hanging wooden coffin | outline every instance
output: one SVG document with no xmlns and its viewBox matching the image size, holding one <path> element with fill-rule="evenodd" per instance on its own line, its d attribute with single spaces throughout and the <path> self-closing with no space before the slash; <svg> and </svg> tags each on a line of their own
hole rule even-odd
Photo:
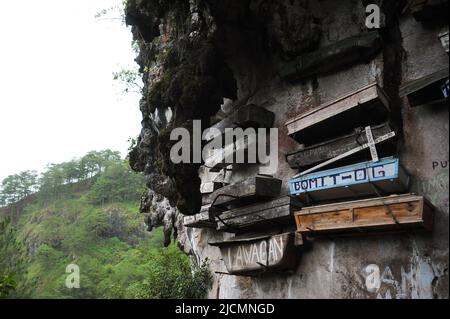
<svg viewBox="0 0 450 319">
<path fill-rule="evenodd" d="M 288 134 L 301 144 L 308 146 L 316 144 L 341 136 L 351 133 L 354 128 L 378 125 L 387 122 L 390 110 L 389 107 L 389 99 L 382 89 L 375 83 L 374 83 L 350 93 L 342 97 L 318 107 L 287 122 Z"/>
<path fill-rule="evenodd" d="M 442 20 L 448 23 L 449 11 L 449 0 L 413 0 L 410 6 L 410 10 L 416 21 L 422 22 L 426 22 L 430 21 L 432 22 L 436 22 L 436 20 Z"/>
<path fill-rule="evenodd" d="M 242 107 L 223 120 L 217 123 L 210 128 L 211 132 L 208 134 L 207 139 L 209 141 L 218 136 L 225 133 L 225 129 L 231 129 L 239 127 L 244 129 L 249 127 L 256 128 L 271 128 L 273 125 L 275 117 L 275 114 L 261 107 L 251 104 Z"/>
<path fill-rule="evenodd" d="M 434 208 L 424 197 L 412 195 L 402 195 L 385 197 L 335 204 L 304 208 L 295 215 L 297 231 L 304 235 L 315 235 L 323 233 L 361 232 L 375 230 L 404 229 L 409 229 L 413 227 L 428 230 L 432 230 Z"/>
<path fill-rule="evenodd" d="M 203 195 L 212 193 L 225 185 L 225 175 L 224 173 L 220 174 L 210 172 L 210 171 L 207 167 L 201 166 L 198 171 L 199 177 L 201 179 L 200 192 Z"/>
<path fill-rule="evenodd" d="M 212 205 L 212 209 L 219 210 L 223 212 L 233 208 L 247 205 L 278 197 L 280 194 L 282 182 L 281 180 L 263 176 L 255 176 L 238 183 L 228 185 L 220 189 L 209 195 L 203 197 L 203 201 L 204 205 Z"/>
<path fill-rule="evenodd" d="M 289 186 L 291 195 L 297 195 L 301 201 L 319 201 L 366 196 L 370 195 L 400 193 L 407 191 L 409 184 L 409 176 L 399 163 L 398 159 L 389 158 L 376 162 L 367 162 L 343 167 L 314 173 L 300 177 L 289 182 Z"/>
<path fill-rule="evenodd" d="M 219 247 L 224 261 L 229 274 L 234 275 L 255 275 L 280 271 L 294 271 L 298 264 L 299 256 L 299 252 L 295 244 L 295 237 L 294 233 L 286 233 L 279 235 L 268 235 L 243 238 L 235 238 L 228 241 L 216 243 L 210 243 L 210 245 Z"/>
<path fill-rule="evenodd" d="M 295 81 L 311 77 L 315 75 L 332 72 L 345 66 L 357 63 L 370 61 L 375 55 L 381 51 L 383 43 L 381 38 L 378 32 L 370 32 L 351 37 L 330 45 L 314 52 L 306 53 L 293 62 L 284 66 L 280 71 L 282 77 L 290 81 Z"/>
<path fill-rule="evenodd" d="M 217 228 L 217 224 L 215 220 L 215 217 L 212 210 L 210 205 L 205 205 L 207 206 L 203 206 L 200 213 L 192 216 L 188 216 L 184 217 L 184 225 L 185 227 L 196 228 L 208 228 L 215 229 Z"/>
<path fill-rule="evenodd" d="M 217 225 L 217 229 L 220 230 L 233 233 L 244 231 L 255 231 L 263 228 L 272 227 L 279 227 L 291 223 L 295 212 L 302 208 L 302 204 L 294 198 L 288 196 L 284 196 L 274 200 L 231 210 L 221 214 L 216 217 Z"/>
<path fill-rule="evenodd" d="M 439 34 L 439 38 L 446 53 L 448 54 L 449 52 L 449 31 L 447 27 L 447 30 L 442 32 Z"/>
<path fill-rule="evenodd" d="M 449 90 L 449 69 L 447 67 L 429 75 L 406 83 L 400 88 L 400 97 L 407 97 L 410 105 L 412 107 L 427 105 L 448 104 Z"/>
<path fill-rule="evenodd" d="M 200 189 L 201 194 L 210 194 L 219 189 L 222 187 L 223 187 L 223 183 L 212 182 L 208 182 L 206 183 L 202 183 Z"/>
<path fill-rule="evenodd" d="M 252 135 L 246 136 L 239 140 L 234 143 L 225 146 L 224 148 L 216 150 L 211 150 L 211 154 L 205 160 L 205 167 L 209 168 L 211 172 L 219 172 L 223 169 L 235 163 L 240 164 L 255 164 L 259 162 L 257 158 L 257 139 L 256 135 Z"/>
<path fill-rule="evenodd" d="M 361 128 L 356 130 L 351 134 L 308 147 L 287 156 L 287 160 L 291 168 L 296 169 L 303 169 L 311 167 L 319 163 L 329 160 L 356 148 L 361 145 L 368 143 L 368 140 L 364 128 Z M 379 154 L 381 157 L 393 154 L 396 148 L 396 144 L 395 140 L 390 139 L 377 146 Z M 393 131 L 388 123 L 386 123 L 372 127 L 373 137 L 375 140 L 383 136 L 387 135 Z M 353 162 L 360 160 L 365 154 L 361 154 L 361 156 L 352 158 Z"/>
</svg>

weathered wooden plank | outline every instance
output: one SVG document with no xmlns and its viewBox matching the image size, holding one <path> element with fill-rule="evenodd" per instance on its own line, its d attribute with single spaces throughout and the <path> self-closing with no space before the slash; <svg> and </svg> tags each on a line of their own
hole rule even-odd
<svg viewBox="0 0 450 319">
<path fill-rule="evenodd" d="M 284 196 L 277 199 L 227 211 L 216 217 L 217 229 L 233 233 L 239 232 L 244 230 L 246 231 L 260 229 L 267 227 L 280 226 L 291 222 L 295 212 L 302 208 L 302 204 L 294 198 L 288 196 Z"/>
<path fill-rule="evenodd" d="M 236 163 L 239 164 L 254 164 L 258 163 L 257 152 L 257 139 L 256 135 L 252 135 L 246 136 L 232 144 L 230 144 L 219 150 L 211 151 L 211 155 L 206 158 L 205 161 L 204 166 L 210 169 L 211 172 L 219 172 L 226 167 Z"/>
<path fill-rule="evenodd" d="M 409 176 L 400 164 L 398 159 L 391 158 L 387 158 L 377 162 L 366 162 L 314 173 L 300 177 L 289 182 L 289 186 L 291 195 L 297 195 L 299 199 L 305 202 L 314 201 L 332 200 L 336 199 L 361 197 L 371 195 L 384 194 L 401 193 L 407 191 L 410 180 Z"/>
<path fill-rule="evenodd" d="M 200 189 L 201 194 L 210 194 L 219 189 L 223 186 L 223 183 L 213 182 L 205 182 L 207 183 L 202 183 Z"/>
<path fill-rule="evenodd" d="M 230 275 L 256 275 L 266 273 L 271 273 L 279 271 L 284 271 L 295 270 L 298 264 L 299 254 L 298 248 L 294 245 L 295 239 L 294 233 L 287 233 L 279 235 L 257 236 L 245 238 L 236 238 L 228 241 L 217 243 L 210 243 L 210 245 L 219 247 L 224 261 Z"/>
<path fill-rule="evenodd" d="M 357 154 L 366 149 L 370 148 L 372 152 L 372 148 L 376 149 L 376 145 L 382 143 L 387 140 L 394 138 L 397 135 L 394 131 L 375 140 L 374 141 L 372 136 L 368 137 L 371 141 L 358 147 L 329 160 L 319 164 L 313 167 L 302 172 L 293 178 L 296 178 L 307 175 L 320 169 L 348 158 L 353 155 Z M 379 161 L 379 159 L 372 159 L 373 163 Z M 368 131 L 371 127 L 367 127 L 366 130 Z M 375 152 L 377 150 L 373 150 Z"/>
<path fill-rule="evenodd" d="M 449 31 L 447 26 L 447 30 L 444 31 L 439 34 L 439 38 L 446 53 L 448 54 L 449 52 Z"/>
<path fill-rule="evenodd" d="M 314 235 L 322 233 L 339 232 L 346 232 L 395 229 L 403 229 L 412 227 L 416 227 L 431 230 L 433 225 L 433 213 L 434 209 L 432 205 L 422 197 L 408 194 L 378 198 L 342 203 L 303 208 L 295 217 L 297 226 L 297 231 L 305 235 Z"/>
<path fill-rule="evenodd" d="M 216 223 L 213 211 L 209 208 L 211 208 L 210 204 L 205 206 L 203 206 L 200 213 L 192 216 L 185 216 L 184 219 L 184 225 L 185 227 L 196 228 L 207 228 L 216 229 L 217 227 L 217 223 Z"/>
<path fill-rule="evenodd" d="M 224 134 L 227 128 L 234 128 L 239 127 L 244 129 L 249 127 L 256 128 L 271 128 L 273 125 L 275 117 L 275 114 L 261 107 L 251 104 L 239 108 L 228 117 L 221 121 L 217 123 L 211 127 L 221 134 Z M 207 140 L 211 140 L 219 135 L 211 134 Z"/>
<path fill-rule="evenodd" d="M 263 176 L 255 176 L 238 183 L 233 184 L 226 186 L 207 196 L 202 197 L 204 204 L 211 204 L 213 208 L 224 211 L 228 210 L 231 206 L 235 207 L 242 206 L 266 200 L 269 198 L 274 198 L 280 195 L 282 181 L 281 180 Z"/>
<path fill-rule="evenodd" d="M 448 0 L 414 0 L 410 7 L 410 10 L 416 21 L 423 22 L 427 22 L 431 21 L 435 22 L 437 20 L 442 20 L 448 23 L 449 11 L 449 4 Z"/>
<path fill-rule="evenodd" d="M 400 97 L 405 97 L 411 94 L 427 87 L 438 81 L 445 79 L 449 77 L 449 70 L 447 67 L 442 69 L 428 75 L 422 77 L 418 79 L 412 80 L 407 82 L 400 87 L 399 92 Z"/>
<path fill-rule="evenodd" d="M 446 97 L 443 92 L 443 86 L 445 85 L 445 81 L 449 79 L 449 71 L 448 67 L 431 74 L 415 80 L 410 81 L 401 86 L 400 91 L 400 96 L 408 98 L 410 106 L 414 107 L 427 104 L 428 105 L 439 103 L 448 103 L 448 94 Z"/>
<path fill-rule="evenodd" d="M 215 172 L 211 172 L 207 167 L 201 166 L 198 171 L 201 182 L 200 191 L 202 195 L 210 194 L 224 186 L 229 184 L 229 180 L 231 177 L 231 172 L 224 170 L 219 173 Z"/>
<path fill-rule="evenodd" d="M 320 74 L 332 72 L 340 68 L 353 64 L 363 62 L 367 62 L 381 51 L 383 44 L 382 40 L 378 32 L 369 32 L 351 37 L 330 45 L 314 52 L 304 54 L 291 63 L 285 65 L 281 68 L 280 73 L 282 77 L 290 81 L 294 81 L 308 78 Z"/>
<path fill-rule="evenodd" d="M 291 168 L 298 169 L 303 169 L 314 166 L 314 165 L 336 157 L 361 145 L 368 143 L 366 135 L 363 128 L 359 128 L 351 134 L 311 146 L 305 148 L 296 152 L 287 155 L 287 160 Z M 372 132 L 375 140 L 376 139 L 393 131 L 388 123 L 385 123 L 380 125 L 372 127 Z M 391 140 L 387 140 L 384 147 L 378 147 L 379 154 L 383 157 L 393 153 L 396 144 Z"/>
<path fill-rule="evenodd" d="M 322 105 L 293 119 L 289 120 L 286 124 L 288 130 L 288 134 L 302 144 L 307 146 L 316 144 L 340 136 L 348 134 L 357 127 L 361 127 L 378 125 L 386 122 L 390 113 L 389 104 L 389 99 L 382 89 L 375 82 L 348 94 L 342 97 Z"/>
</svg>

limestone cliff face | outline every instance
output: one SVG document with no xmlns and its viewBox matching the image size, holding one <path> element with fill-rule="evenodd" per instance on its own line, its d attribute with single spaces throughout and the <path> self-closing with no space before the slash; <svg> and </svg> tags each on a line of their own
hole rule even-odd
<svg viewBox="0 0 450 319">
<path fill-rule="evenodd" d="M 399 92 L 403 84 L 430 74 L 448 65 L 448 56 L 440 44 L 438 36 L 449 22 L 428 24 L 416 20 L 405 1 L 321 0 L 128 0 L 126 10 L 126 20 L 141 51 L 138 58 L 145 85 L 140 107 L 143 115 L 142 131 L 130 157 L 132 168 L 145 174 L 149 190 L 142 200 L 141 210 L 145 215 L 149 228 L 164 226 L 167 245 L 173 234 L 177 235 L 183 249 L 198 260 L 209 258 L 214 276 L 214 285 L 210 298 L 349 298 L 448 298 L 448 166 L 441 163 L 448 163 L 448 108 L 412 108 Z M 428 197 L 437 209 L 433 234 L 412 233 L 352 238 L 325 238 L 314 240 L 313 249 L 304 251 L 298 268 L 294 274 L 277 274 L 259 277 L 243 277 L 229 276 L 219 250 L 208 243 L 225 239 L 232 235 L 205 229 L 188 229 L 183 226 L 183 216 L 197 214 L 203 204 L 200 189 L 202 173 L 200 164 L 174 165 L 170 160 L 170 131 L 178 126 L 192 130 L 192 119 L 201 120 L 203 129 L 209 127 L 215 119 L 222 119 L 242 105 L 255 104 L 275 113 L 274 127 L 279 128 L 279 164 L 275 177 L 283 181 L 282 195 L 288 194 L 288 181 L 298 172 L 288 165 L 285 155 L 300 147 L 288 134 L 285 123 L 290 118 L 374 82 L 378 82 L 391 99 L 391 119 L 399 134 L 400 140 L 395 154 L 412 176 L 411 191 Z M 375 31 L 382 40 L 382 47 L 358 61 L 347 61 L 348 56 L 356 52 L 344 50 L 338 61 L 327 61 L 335 68 L 317 67 L 325 71 L 293 82 L 286 80 L 285 74 L 300 69 L 298 57 L 309 53 L 313 56 L 322 49 L 369 32 L 365 24 L 367 3 L 377 2 L 384 11 L 382 29 Z M 376 265 L 380 269 L 381 287 L 375 291 L 366 288 L 366 271 L 368 265 Z M 255 175 L 255 168 L 237 167 L 229 178 L 234 183 Z"/>
<path fill-rule="evenodd" d="M 170 207 L 175 207 L 184 215 L 191 215 L 199 212 L 201 204 L 199 169 L 200 165 L 173 165 L 170 160 L 170 149 L 172 145 L 169 138 L 171 130 L 176 127 L 191 128 L 193 119 L 201 120 L 203 129 L 209 127 L 211 117 L 221 113 L 246 102 L 277 73 L 271 66 L 317 47 L 321 37 L 320 21 L 310 11 L 311 1 L 222 1 L 180 0 L 158 1 L 132 0 L 127 3 L 126 20 L 132 27 L 134 38 L 140 49 L 138 60 L 145 84 L 144 94 L 140 107 L 143 115 L 142 130 L 135 148 L 130 154 L 132 168 L 145 174 L 150 192 L 143 200 L 142 211 L 149 213 L 148 222 L 149 226 L 158 225 L 165 221 L 168 237 L 176 216 L 175 209 L 156 209 L 162 198 L 168 199 Z"/>
</svg>

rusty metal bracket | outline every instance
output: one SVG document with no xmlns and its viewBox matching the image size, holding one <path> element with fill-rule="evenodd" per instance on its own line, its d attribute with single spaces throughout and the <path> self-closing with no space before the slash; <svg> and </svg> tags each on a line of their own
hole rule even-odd
<svg viewBox="0 0 450 319">
<path fill-rule="evenodd" d="M 228 230 L 234 230 L 236 229 L 232 227 L 227 224 L 220 216 L 221 215 L 217 215 L 216 217 L 219 221 L 225 225 L 227 231 Z"/>
</svg>

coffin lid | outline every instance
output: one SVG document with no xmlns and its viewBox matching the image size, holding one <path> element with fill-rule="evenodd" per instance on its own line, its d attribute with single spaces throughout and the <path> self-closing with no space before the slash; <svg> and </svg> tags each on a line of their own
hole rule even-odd
<svg viewBox="0 0 450 319">
<path fill-rule="evenodd" d="M 378 83 L 374 82 L 373 83 L 357 89 L 345 95 L 325 103 L 313 109 L 294 118 L 287 121 L 286 124 L 287 125 L 291 124 L 301 119 L 309 116 L 338 102 L 356 94 L 369 88 L 376 86 L 378 90 L 379 90 L 384 93 L 385 98 L 390 102 L 390 100 L 389 96 L 385 93 L 383 89 L 379 87 Z M 388 104 L 386 107 L 389 108 Z"/>
<path fill-rule="evenodd" d="M 409 81 L 401 86 L 399 93 L 400 97 L 405 97 L 430 85 L 431 84 L 449 77 L 449 68 L 447 67 L 428 75 L 422 77 L 418 79 Z"/>
</svg>

